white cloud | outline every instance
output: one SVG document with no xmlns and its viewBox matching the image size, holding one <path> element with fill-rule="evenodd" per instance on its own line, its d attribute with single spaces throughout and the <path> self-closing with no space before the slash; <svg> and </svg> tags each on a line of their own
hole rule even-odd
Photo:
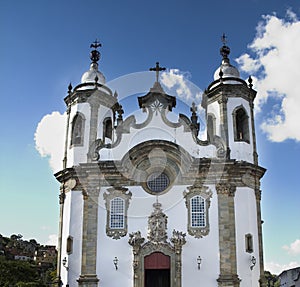
<svg viewBox="0 0 300 287">
<path fill-rule="evenodd" d="M 190 82 L 187 78 L 190 78 L 190 74 L 187 72 L 183 72 L 178 69 L 171 69 L 167 72 L 163 72 L 161 75 L 161 80 L 162 84 L 166 86 L 170 90 L 174 89 L 177 96 L 188 101 L 190 100 L 195 101 L 195 100 L 200 98 L 201 96 L 201 90 Z M 196 89 L 196 94 L 195 92 Z"/>
<path fill-rule="evenodd" d="M 57 246 L 58 244 L 58 238 L 57 234 L 50 234 L 48 237 L 48 239 L 45 243 L 45 245 L 53 245 Z"/>
<path fill-rule="evenodd" d="M 297 239 L 293 242 L 288 246 L 289 245 L 284 245 L 282 248 L 287 251 L 289 255 L 300 255 L 300 239 Z"/>
<path fill-rule="evenodd" d="M 300 263 L 295 261 L 293 261 L 286 264 L 280 264 L 276 262 L 266 262 L 264 267 L 265 270 L 271 272 L 273 274 L 278 275 L 285 270 L 291 269 L 297 267 L 299 267 Z"/>
<path fill-rule="evenodd" d="M 66 114 L 64 113 L 63 115 L 58 112 L 53 112 L 47 115 L 42 118 L 37 127 L 35 134 L 35 142 L 36 148 L 42 157 L 49 157 L 49 163 L 53 171 L 56 172 L 62 168 L 62 164 L 64 149 L 64 143 L 66 123 Z"/>
<path fill-rule="evenodd" d="M 300 130 L 299 126 L 300 118 L 300 114 L 298 111 L 300 104 L 299 90 L 300 90 L 299 72 L 300 52 L 300 22 L 292 11 L 288 9 L 286 19 L 281 19 L 275 15 L 268 15 L 263 17 L 263 21 L 258 24 L 256 37 L 248 48 L 253 52 L 254 56 L 252 57 L 248 54 L 241 55 L 237 60 L 242 70 L 248 73 L 253 73 L 256 78 L 255 87 L 258 92 L 256 102 L 258 109 L 271 97 L 280 104 L 280 108 L 269 115 L 263 123 L 261 127 L 267 134 L 270 140 L 280 142 L 290 138 L 300 142 Z"/>
</svg>

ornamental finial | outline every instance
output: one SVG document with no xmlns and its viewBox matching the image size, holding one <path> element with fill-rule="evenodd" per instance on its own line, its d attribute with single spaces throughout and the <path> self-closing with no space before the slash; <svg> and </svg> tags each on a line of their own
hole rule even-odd
<svg viewBox="0 0 300 287">
<path fill-rule="evenodd" d="M 90 54 L 90 58 L 92 61 L 92 63 L 97 63 L 99 61 L 100 57 L 101 56 L 99 51 L 97 49 L 98 47 L 102 47 L 102 44 L 96 39 L 90 46 L 90 48 L 94 48 L 94 50 L 92 50 Z"/>
<path fill-rule="evenodd" d="M 227 43 L 227 37 L 225 33 L 223 33 L 222 37 L 221 35 L 221 40 L 223 44 L 223 45 L 220 49 L 220 53 L 224 60 L 227 60 L 228 58 L 229 53 L 230 55 L 230 48 L 226 45 Z"/>
</svg>

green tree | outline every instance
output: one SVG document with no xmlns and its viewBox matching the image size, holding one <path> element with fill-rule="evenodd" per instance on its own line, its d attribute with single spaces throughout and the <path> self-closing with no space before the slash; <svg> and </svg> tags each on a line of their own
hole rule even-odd
<svg viewBox="0 0 300 287">
<path fill-rule="evenodd" d="M 35 282 L 40 284 L 36 286 L 41 286 L 40 281 L 39 275 L 34 265 L 31 265 L 31 264 L 27 262 L 10 260 L 5 260 L 5 258 L 0 258 L 0 286 L 8 287 L 13 286 L 20 286 L 16 284 Z M 21 285 L 23 286 L 27 286 L 28 285 Z M 29 284 L 28 287 L 31 286 Z"/>
<path fill-rule="evenodd" d="M 267 286 L 270 287 L 279 287 L 280 285 L 280 281 L 278 276 L 273 274 L 270 272 L 269 271 L 265 271 L 264 274 L 267 282 Z"/>
</svg>

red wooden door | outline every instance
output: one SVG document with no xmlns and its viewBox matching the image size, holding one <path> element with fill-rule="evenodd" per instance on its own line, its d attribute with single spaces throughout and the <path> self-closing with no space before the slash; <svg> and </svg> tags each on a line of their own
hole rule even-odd
<svg viewBox="0 0 300 287">
<path fill-rule="evenodd" d="M 155 252 L 145 257 L 144 262 L 144 268 L 147 269 L 170 269 L 170 257 L 160 252 Z"/>
</svg>

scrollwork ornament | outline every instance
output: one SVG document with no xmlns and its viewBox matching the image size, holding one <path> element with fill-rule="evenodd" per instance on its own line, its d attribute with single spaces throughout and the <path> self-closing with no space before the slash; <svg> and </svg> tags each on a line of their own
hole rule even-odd
<svg viewBox="0 0 300 287">
<path fill-rule="evenodd" d="M 225 195 L 229 196 L 234 197 L 236 189 L 236 186 L 226 183 L 220 183 L 216 185 L 217 194 L 220 195 Z"/>
</svg>

